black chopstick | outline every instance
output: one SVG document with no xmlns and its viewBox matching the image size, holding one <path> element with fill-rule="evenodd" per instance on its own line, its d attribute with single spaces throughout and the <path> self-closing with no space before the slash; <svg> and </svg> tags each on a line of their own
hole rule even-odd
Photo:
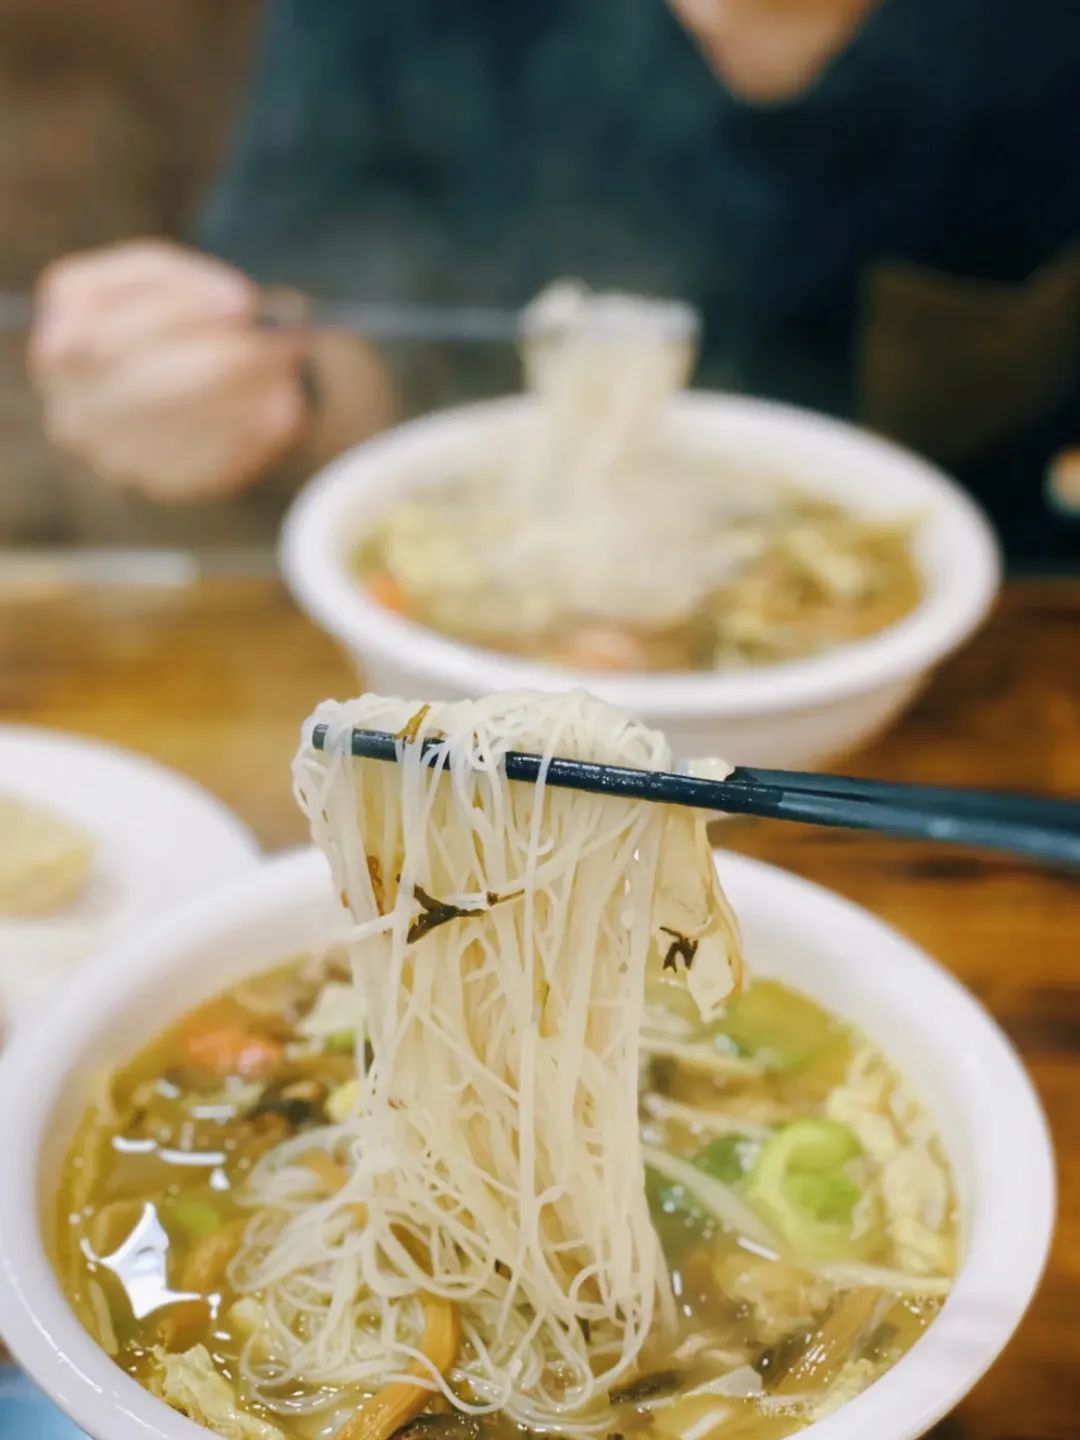
<svg viewBox="0 0 1080 1440">
<path fill-rule="evenodd" d="M 738 767 L 722 780 L 555 758 L 548 763 L 546 784 L 593 793 L 820 825 L 868 830 L 891 835 L 1002 850 L 1055 864 L 1080 865 L 1080 802 L 1044 796 L 902 784 L 849 777 Z M 361 758 L 396 762 L 406 741 L 387 732 L 353 729 L 350 753 Z M 503 758 L 507 779 L 534 783 L 542 773 L 542 756 L 510 751 Z M 444 753 L 443 742 L 430 738 L 422 744 L 423 757 L 435 764 Z M 317 750 L 325 747 L 327 725 L 314 725 L 310 741 Z"/>
<path fill-rule="evenodd" d="M 376 341 L 421 341 L 450 344 L 516 344 L 522 335 L 521 314 L 513 309 L 475 305 L 374 302 L 319 298 L 269 285 L 260 292 L 254 319 L 259 327 L 277 329 L 315 325 L 359 333 Z M 0 291 L 0 333 L 29 331 L 33 323 L 34 304 L 30 294 Z"/>
<path fill-rule="evenodd" d="M 403 341 L 414 340 L 443 343 L 496 344 L 516 343 L 522 335 L 522 317 L 516 310 L 486 306 L 405 302 L 372 302 L 344 299 L 323 299 L 287 287 L 265 286 L 260 290 L 256 321 L 265 328 L 305 328 L 312 325 L 355 332 L 378 341 Z"/>
</svg>

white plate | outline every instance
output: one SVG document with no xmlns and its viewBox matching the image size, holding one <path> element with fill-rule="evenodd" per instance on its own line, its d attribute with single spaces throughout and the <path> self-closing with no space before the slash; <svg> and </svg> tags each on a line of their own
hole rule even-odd
<svg viewBox="0 0 1080 1440">
<path fill-rule="evenodd" d="M 71 734 L 29 727 L 0 726 L 0 793 L 45 806 L 86 829 L 95 838 L 95 858 L 89 886 L 73 904 L 54 916 L 18 920 L 0 919 L 0 1036 L 55 990 L 79 964 L 129 926 L 152 918 L 159 910 L 236 877 L 258 860 L 259 850 L 253 835 L 223 804 L 192 781 L 138 754 Z"/>
</svg>

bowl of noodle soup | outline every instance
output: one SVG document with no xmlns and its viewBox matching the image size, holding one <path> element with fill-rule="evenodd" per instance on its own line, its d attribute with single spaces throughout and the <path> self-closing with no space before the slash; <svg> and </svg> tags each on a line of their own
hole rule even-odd
<svg viewBox="0 0 1080 1440">
<path fill-rule="evenodd" d="M 681 755 L 721 752 L 735 763 L 792 766 L 820 763 L 860 743 L 888 723 L 984 618 L 997 588 L 999 566 L 994 535 L 977 506 L 935 465 L 855 427 L 789 406 L 685 388 L 693 352 L 663 303 L 602 296 L 578 302 L 584 316 L 596 305 L 601 330 L 567 325 L 552 344 L 526 336 L 523 353 L 530 394 L 475 404 L 412 420 L 339 457 L 301 490 L 284 525 L 280 554 L 286 580 L 302 608 L 348 650 L 366 684 L 385 693 L 453 699 L 518 688 L 558 689 L 574 683 L 666 732 Z M 653 307 L 652 331 L 634 329 Z"/>
<path fill-rule="evenodd" d="M 325 956 L 329 947 L 358 937 L 366 943 L 386 944 L 385 954 L 368 978 L 369 1030 L 375 1043 L 371 1104 L 377 1109 L 380 1074 L 396 1074 L 393 1086 L 420 1087 L 425 1085 L 425 1068 L 433 1075 L 468 1046 L 457 1029 L 444 1052 L 438 1030 L 412 1029 L 419 1018 L 441 1015 L 448 995 L 457 994 L 458 974 L 444 964 L 434 967 L 423 983 L 449 988 L 420 991 L 420 971 L 399 968 L 410 946 L 453 944 L 459 926 L 476 940 L 482 926 L 495 925 L 512 952 L 514 921 L 510 918 L 519 902 L 518 894 L 487 892 L 486 907 L 474 907 L 458 895 L 453 905 L 445 898 L 437 901 L 419 886 L 406 935 L 398 920 L 398 902 L 381 867 L 352 854 L 339 840 L 391 812 L 381 810 L 370 779 L 366 793 L 352 799 L 352 791 L 327 764 L 328 784 L 312 755 L 300 756 L 296 779 L 316 833 L 334 869 L 332 884 L 327 872 L 326 857 L 315 852 L 298 852 L 271 861 L 239 882 L 117 943 L 51 1009 L 49 1016 L 18 1038 L 0 1064 L 5 1093 L 21 1097 L 0 1116 L 0 1143 L 6 1160 L 0 1173 L 0 1328 L 21 1366 L 96 1440 L 196 1440 L 208 1432 L 172 1407 L 192 1413 L 189 1396 L 166 1390 L 170 1405 L 147 1390 L 140 1366 L 147 1360 L 147 1350 L 128 1347 L 118 1364 L 87 1332 L 97 1330 L 92 1303 L 88 1315 L 66 1292 L 57 1270 L 82 1263 L 77 1254 L 65 1260 L 64 1229 L 81 1225 L 78 1207 L 89 1204 L 88 1192 L 72 1190 L 88 1152 L 79 1152 L 88 1102 L 115 1136 L 118 1110 L 129 1104 L 129 1088 L 154 1071 L 123 1072 L 115 1079 L 115 1067 L 127 1064 L 156 1033 L 184 1042 L 201 1031 L 192 1030 L 186 1017 L 205 1013 L 208 1006 L 221 1030 L 220 1004 L 234 1005 L 242 988 L 256 1011 L 274 989 L 283 962 L 300 954 Z M 904 1105 L 930 1118 L 956 1224 L 924 1264 L 954 1272 L 941 1286 L 931 1319 L 911 1345 L 883 1372 L 869 1364 L 872 1383 L 846 1403 L 825 1407 L 801 1433 L 822 1440 L 912 1440 L 922 1434 L 965 1395 L 1010 1339 L 1039 1279 L 1053 1226 L 1054 1167 L 1043 1114 L 1019 1060 L 990 1017 L 960 985 L 895 931 L 843 899 L 753 860 L 719 852 L 716 866 L 732 909 L 739 916 L 743 951 L 757 986 L 776 992 L 792 986 L 802 998 L 797 1002 L 798 1032 L 821 1022 L 814 1014 L 832 1017 L 828 1023 L 849 1036 L 857 1033 L 912 1090 L 914 1100 L 891 1102 L 897 1125 Z M 312 1159 L 322 1142 L 319 1129 L 288 1139 L 277 1152 L 262 1147 L 251 1172 L 253 1183 L 269 1185 L 286 1220 L 267 1233 L 257 1225 L 246 1233 L 253 1248 L 242 1261 L 260 1268 L 265 1294 L 287 1277 L 275 1304 L 296 1305 L 298 1296 L 313 1307 L 312 1270 L 304 1260 L 299 1272 L 308 1279 L 289 1290 L 288 1273 L 297 1261 L 290 1249 L 310 1222 L 320 1227 L 323 1243 L 339 1239 L 343 1210 L 333 1211 L 332 1196 L 318 1201 L 324 1181 L 330 1187 L 358 1182 L 337 1175 L 331 1131 L 330 1150 Z M 587 886 L 564 913 L 566 936 L 580 941 L 582 924 L 604 933 L 591 896 L 604 887 L 597 864 L 598 846 L 612 842 L 612 833 L 594 830 L 595 844 L 587 844 L 556 874 L 542 845 L 534 846 L 525 895 L 534 897 L 526 905 L 536 907 L 523 923 L 549 957 L 564 941 L 536 919 L 560 894 L 560 875 L 572 873 Z M 689 956 L 698 956 L 694 1003 L 714 1013 L 718 995 L 709 982 L 732 963 L 733 923 L 724 901 L 714 923 L 690 946 L 676 944 L 664 959 L 664 982 L 675 983 L 667 974 L 669 960 L 676 973 Z M 558 1058 L 582 1049 L 581 1074 L 587 1076 L 590 1052 L 610 1059 L 621 1043 L 615 1030 L 605 1040 L 602 994 L 585 1001 L 580 993 L 560 1018 L 549 1021 L 559 1039 Z M 387 1211 L 387 1228 L 376 1250 L 358 1261 L 383 1279 L 403 1275 L 417 1262 L 419 1219 L 425 1203 L 419 1193 L 407 1208 Z M 587 978 L 590 968 L 579 961 L 563 971 L 558 960 L 544 961 L 550 981 L 519 1042 L 542 1047 L 551 1007 L 569 997 L 580 969 Z M 666 1178 L 679 1178 L 678 1162 L 662 1160 L 662 1130 L 683 1102 L 662 1085 L 651 1092 L 650 1123 L 660 1129 L 644 1129 L 646 1161 L 672 1171 Z M 744 1201 L 732 1201 L 730 1191 L 692 1166 L 692 1191 L 706 1206 L 716 1199 L 736 1207 L 729 1216 L 751 1247 L 742 1252 L 742 1262 L 756 1263 L 750 1231 L 759 1223 L 746 1210 Z M 212 1184 L 198 1201 L 180 1190 L 188 1206 L 186 1221 L 171 1190 L 158 1204 L 175 1241 L 177 1222 L 191 1225 L 196 1248 L 215 1234 L 205 1225 Z M 136 1123 L 147 1138 L 184 1080 L 167 1064 L 150 1100 L 144 1094 Z M 604 1234 L 619 1230 L 626 1218 L 577 1212 L 582 1242 L 590 1239 L 613 1277 L 623 1273 L 618 1254 L 604 1252 Z M 152 1282 L 155 1242 L 146 1230 L 133 1246 L 117 1243 L 113 1260 L 123 1252 L 135 1262 L 127 1283 L 129 1298 Z M 670 923 L 660 928 L 686 941 L 688 918 L 701 898 L 676 882 L 662 882 Z M 554 1281 L 554 1294 L 582 1301 L 582 1288 L 564 1284 L 557 1273 L 565 1247 L 554 1245 L 548 1253 L 548 1268 L 529 1272 L 527 1263 L 520 1271 L 537 1297 Z M 611 1177 L 605 1164 L 593 1176 L 597 1196 L 624 1194 L 624 1211 L 633 1210 L 636 1185 L 622 1174 L 628 1160 L 617 1145 L 606 1161 L 621 1168 Z M 479 827 L 491 822 L 498 833 L 520 834 L 495 805 L 474 805 L 475 793 L 485 794 L 486 768 L 480 761 L 471 781 L 481 788 L 472 794 L 462 790 L 461 802 Z M 760 1007 L 744 1015 L 739 1047 L 715 1050 L 712 1059 L 735 1072 L 745 1063 L 755 1064 L 752 1031 L 762 1023 Z M 400 1199 L 410 1164 L 423 1166 L 428 1151 L 440 1148 L 438 1134 L 430 1134 L 414 1153 L 403 1131 L 395 1142 L 394 1182 Z M 815 1144 L 836 1137 L 837 1119 L 783 1123 L 778 1134 L 790 1154 L 794 1134 Z M 427 1246 L 421 1269 L 432 1277 L 432 1289 L 451 1294 L 457 1281 L 449 1273 L 443 1278 L 438 1229 L 425 1231 Z M 278 1086 L 268 1102 L 265 1093 L 253 1111 L 279 1118 L 308 1103 L 308 1094 Z M 410 845 L 425 813 L 423 794 L 403 802 L 403 876 L 411 877 Z M 556 1316 L 549 1320 L 553 1336 L 596 1345 L 605 1325 L 601 1296 L 592 1296 L 595 1313 L 591 1340 L 588 1325 L 562 1329 Z M 476 1042 L 490 1052 L 516 1000 L 499 989 L 483 1009 L 493 1015 L 488 1039 Z M 266 1426 L 279 1415 L 227 1421 L 217 1433 L 257 1439 L 283 1432 Z M 596 1351 L 595 1368 L 610 1377 L 609 1392 L 613 1404 L 617 1380 L 633 1378 L 633 1367 L 622 1370 L 617 1347 Z M 817 1250 L 822 1275 L 841 1287 L 842 1295 L 857 1283 L 850 1265 L 840 1274 L 830 1242 Z M 534 1403 L 538 1376 L 520 1373 L 507 1380 L 507 1405 Z M 475 1264 L 485 1264 L 485 1247 L 495 1253 L 512 1238 L 516 1220 L 501 1239 L 502 1217 L 493 1211 Z M 719 1397 L 726 1415 L 761 1390 L 706 1386 L 694 1394 Z M 401 1045 L 419 1044 L 419 1051 L 402 1051 L 401 1067 L 386 1052 L 387 1022 L 376 1017 L 381 1004 L 397 1017 L 390 1026 Z M 670 1031 L 654 1036 L 656 1047 L 670 1057 L 690 1052 L 697 1042 L 683 1044 L 675 1020 Z M 637 848 L 619 850 L 618 865 L 637 864 L 653 842 L 652 832 L 636 832 Z M 602 1027 L 598 1034 L 571 1036 L 574 1012 L 586 1003 L 594 1023 Z M 390 1095 L 389 1124 L 407 1123 L 400 1118 L 417 1112 L 396 1090 Z M 453 1152 L 477 1158 L 478 1134 L 454 1131 Z M 497 1086 L 488 1107 L 467 1123 L 492 1127 L 502 1106 Z M 125 1166 L 138 1162 L 142 1139 L 112 1144 Z M 637 902 L 615 870 L 611 893 L 615 903 L 633 908 Z M 249 1082 L 261 1076 L 259 1054 L 242 1051 L 241 1072 Z M 538 1136 L 555 1113 L 554 1101 L 534 1099 Z M 644 1249 L 628 1252 L 631 1277 L 652 1263 L 647 1238 Z M 819 1242 L 835 1234 L 836 1213 L 817 1210 Z M 607 1113 L 610 1108 L 597 1076 L 586 1082 L 590 1102 Z M 484 1365 L 477 1365 L 474 1353 L 469 1382 L 474 1399 L 484 1393 Z M 369 1205 L 358 1223 L 375 1227 L 379 1188 L 369 1189 Z M 859 1272 L 860 1282 L 891 1283 L 888 1272 L 872 1265 Z M 557 819 L 577 826 L 584 813 L 568 808 L 578 803 L 596 805 L 576 796 Z M 761 1181 L 766 1148 L 761 1150 L 743 1194 L 755 1199 L 749 1185 Z M 490 1270 L 484 1283 L 496 1287 L 521 1260 Z M 629 1339 L 636 1323 L 619 1302 L 614 1312 Z M 448 787 L 441 800 L 428 790 L 425 803 L 437 807 L 459 803 Z M 372 1329 L 373 1343 L 396 1345 L 392 1328 Z M 788 1428 L 752 1427 L 732 1434 L 775 1436 Z M 454 859 L 444 846 L 429 853 L 436 866 L 449 866 Z M 656 1417 L 663 1435 L 662 1412 L 646 1410 L 654 1401 L 647 1390 L 636 1396 L 647 1413 Z M 491 1367 L 503 1333 L 494 1322 L 489 1334 Z M 682 842 L 674 830 L 662 842 L 678 861 Z M 407 1302 L 391 1285 L 383 1297 L 390 1310 Z M 311 1323 L 329 1338 L 334 1332 L 328 1312 Z M 728 1374 L 744 1382 L 746 1367 L 730 1356 Z M 331 1435 L 338 1419 L 331 1413 L 328 1427 L 288 1433 Z M 802 1180 L 821 1199 L 821 1170 Z M 457 1225 L 463 1215 L 452 1204 L 442 1217 L 447 1225 Z M 339 1283 L 343 1255 L 331 1266 L 330 1291 Z M 878 1325 L 874 1344 L 888 1344 L 891 1327 Z M 476 854 L 468 847 L 457 857 L 462 865 L 476 866 Z M 697 1422 L 697 1433 L 725 1434 L 716 1424 Z M 323 1033 L 326 1053 L 342 1059 L 328 1032 Z M 401 780 L 403 794 L 419 782 L 417 771 Z M 748 1121 L 739 1142 L 754 1141 L 755 1125 Z M 457 1178 L 462 1185 L 477 1169 L 470 1161 Z M 349 896 L 350 915 L 344 915 L 337 885 Z M 588 824 L 602 824 L 603 810 L 588 811 Z M 451 1107 L 448 1128 L 467 1124 Z M 375 702 L 365 711 L 366 718 L 385 718 Z M 204 1097 L 205 1123 L 214 1123 L 212 1103 Z M 588 1143 L 574 1162 L 590 1167 Z M 237 1361 L 225 1360 L 223 1374 L 235 1377 Z M 472 972 L 480 985 L 487 983 L 483 963 Z M 312 1168 L 305 1181 L 297 1181 L 297 1164 Z M 558 1089 L 559 1061 L 550 1073 L 550 1087 Z M 466 952 L 450 948 L 439 952 L 440 961 Z M 220 1328 L 228 1322 L 221 1314 L 203 1324 Z M 770 1091 L 772 1104 L 783 1100 L 783 1085 Z M 579 1146 L 581 1137 L 565 1133 L 566 1147 Z M 274 1044 L 282 1045 L 282 1031 L 266 1030 Z M 482 863 L 491 868 L 492 833 Z M 231 1283 L 244 1288 L 244 1276 L 232 1271 Z M 393 1249 L 393 1236 L 414 1238 Z M 592 969 L 602 988 L 612 980 Z M 573 1360 L 573 1345 L 566 1345 L 566 1368 Z M 732 1163 L 732 1146 L 724 1149 L 724 1165 Z M 533 1057 L 537 1075 L 542 1073 L 542 1055 Z M 343 1211 L 356 1209 L 352 1190 Z M 694 1328 L 683 1338 L 692 1353 Z M 357 804 L 375 809 L 358 818 Z M 767 1351 L 754 1362 L 767 1370 Z M 734 1310 L 724 1323 L 742 1324 Z M 79 1155 L 73 1183 L 71 1154 Z M 460 1244 L 468 1249 L 468 1235 L 460 1231 Z M 565 835 L 556 848 L 567 856 Z M 598 957 L 608 941 L 594 942 Z M 185 1301 L 185 1295 L 172 1294 L 169 1302 Z M 677 1433 L 695 1433 L 688 1422 Z M 560 1429 L 575 1433 L 572 1420 Z M 387 794 L 398 779 L 386 779 Z M 705 954 L 706 944 L 716 945 L 715 953 Z M 361 900 L 375 898 L 366 912 Z M 629 1430 L 646 1421 L 630 1419 Z M 416 1056 L 426 1057 L 428 1066 L 416 1063 Z M 262 1001 L 251 998 L 260 985 Z M 651 1293 L 651 1281 L 637 1294 Z"/>
</svg>

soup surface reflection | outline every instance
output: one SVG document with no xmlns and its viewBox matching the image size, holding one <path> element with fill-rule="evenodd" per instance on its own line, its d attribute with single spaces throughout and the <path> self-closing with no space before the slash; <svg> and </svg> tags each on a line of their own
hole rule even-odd
<svg viewBox="0 0 1080 1440">
<path fill-rule="evenodd" d="M 568 1432 L 618 1436 L 649 1432 L 664 1440 L 778 1440 L 841 1406 L 896 1361 L 934 1319 L 955 1264 L 955 1207 L 946 1166 L 928 1119 L 883 1058 L 860 1034 L 793 990 L 762 979 L 731 1000 L 719 1024 L 703 1028 L 673 986 L 649 996 L 640 1122 L 651 1211 L 670 1269 L 679 1322 L 671 1332 L 655 1335 L 633 1378 L 609 1392 L 609 1408 L 566 1427 Z M 275 1148 L 341 1120 L 354 1104 L 365 1039 L 350 1020 L 347 974 L 332 956 L 296 960 L 200 1005 L 110 1078 L 79 1130 L 63 1175 L 57 1255 L 64 1286 L 85 1327 L 124 1370 L 182 1412 L 229 1440 L 378 1439 L 393 1432 L 414 1440 L 506 1440 L 519 1429 L 498 1414 L 465 1415 L 434 1393 L 401 1425 L 387 1407 L 382 1428 L 355 1420 L 371 1386 L 274 1387 L 272 1327 L 259 1293 L 245 1288 L 241 1255 L 253 1229 L 275 1220 L 251 1208 L 244 1188 L 255 1166 L 272 1164 Z M 280 1202 L 319 1204 L 344 1178 L 325 1151 L 312 1146 L 310 1191 Z"/>
</svg>

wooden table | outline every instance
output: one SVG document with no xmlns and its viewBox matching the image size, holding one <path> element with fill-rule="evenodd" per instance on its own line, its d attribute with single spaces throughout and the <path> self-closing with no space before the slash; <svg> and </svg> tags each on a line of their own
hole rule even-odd
<svg viewBox="0 0 1080 1440">
<path fill-rule="evenodd" d="M 198 779 L 234 807 L 270 849 L 302 841 L 305 830 L 291 800 L 288 767 L 301 719 L 320 697 L 353 693 L 354 677 L 332 644 L 299 615 L 276 579 L 233 577 L 172 589 L 81 588 L 28 597 L 0 594 L 0 719 L 72 729 L 142 750 Z M 892 921 L 952 968 L 988 1005 L 1023 1052 L 1047 1108 L 1057 1139 L 1062 1193 L 1058 1234 L 1048 1277 L 1017 1339 L 986 1381 L 936 1433 L 940 1440 L 1076 1440 L 1080 1435 L 1080 909 L 1080 887 L 1068 876 L 1037 871 L 1005 858 L 763 822 L 729 829 L 726 842 L 832 887 Z M 987 629 L 935 682 L 898 728 L 851 761 L 847 769 L 891 778 L 1038 788 L 1080 794 L 1080 580 L 1013 583 Z"/>
</svg>

